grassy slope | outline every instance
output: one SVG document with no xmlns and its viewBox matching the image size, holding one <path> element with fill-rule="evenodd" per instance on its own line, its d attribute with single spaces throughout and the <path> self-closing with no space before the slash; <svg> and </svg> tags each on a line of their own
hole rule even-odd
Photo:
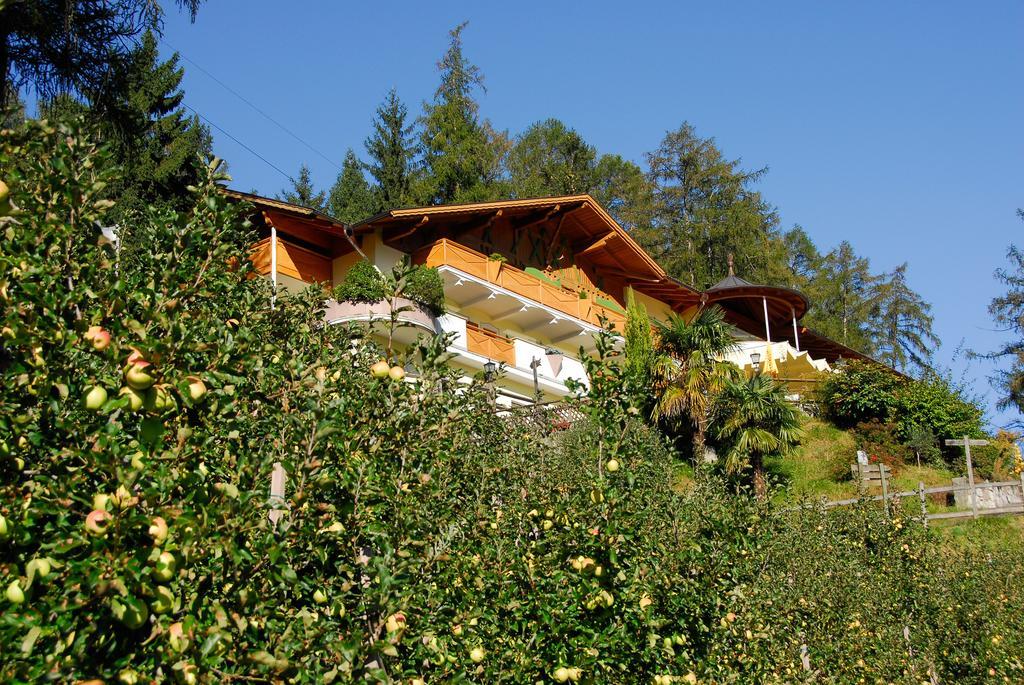
<svg viewBox="0 0 1024 685">
<path fill-rule="evenodd" d="M 790 501 L 804 498 L 832 500 L 858 497 L 858 487 L 849 477 L 849 465 L 855 461 L 856 446 L 852 434 L 818 420 L 811 419 L 804 425 L 805 437 L 801 447 L 787 458 L 772 461 L 767 465 L 773 479 L 781 486 L 776 496 L 781 501 Z M 1024 544 L 1024 516 L 1000 516 L 976 520 L 962 519 L 957 522 L 933 522 L 932 527 L 941 540 L 959 547 L 986 547 Z M 943 467 L 907 465 L 897 470 L 891 482 L 891 491 L 915 491 L 922 481 L 926 487 L 948 485 L 956 474 Z M 932 512 L 953 510 L 930 499 L 928 507 Z M 880 488 L 874 488 L 868 494 L 881 494 Z M 907 505 L 916 506 L 916 499 Z"/>
</svg>

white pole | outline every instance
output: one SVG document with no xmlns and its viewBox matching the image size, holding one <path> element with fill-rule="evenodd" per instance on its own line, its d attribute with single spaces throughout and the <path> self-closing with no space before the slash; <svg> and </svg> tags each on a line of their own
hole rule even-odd
<svg viewBox="0 0 1024 685">
<path fill-rule="evenodd" d="M 277 281 L 277 234 L 276 227 L 271 226 L 271 231 L 271 279 L 272 283 L 271 310 L 274 310 L 276 301 Z"/>
<path fill-rule="evenodd" d="M 795 309 L 791 308 L 792 320 L 794 337 L 795 345 L 798 352 L 800 351 L 800 346 L 798 332 L 797 321 L 795 313 Z"/>
<path fill-rule="evenodd" d="M 763 297 L 764 317 L 765 321 L 766 333 L 766 340 L 769 344 L 771 342 L 769 324 L 768 310 L 767 305 L 767 301 L 765 297 Z"/>
<path fill-rule="evenodd" d="M 966 434 L 963 438 L 963 442 L 965 450 L 966 462 L 969 483 L 972 512 L 972 518 L 978 519 L 978 505 L 974 478 L 970 447 L 970 439 Z"/>
</svg>

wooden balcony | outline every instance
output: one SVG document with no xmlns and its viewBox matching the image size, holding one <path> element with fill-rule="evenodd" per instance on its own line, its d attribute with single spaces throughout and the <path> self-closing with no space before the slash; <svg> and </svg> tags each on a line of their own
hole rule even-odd
<svg viewBox="0 0 1024 685">
<path fill-rule="evenodd" d="M 332 268 L 330 259 L 320 254 L 278 238 L 276 248 L 276 264 L 278 273 L 309 283 L 330 283 L 332 279 Z M 271 238 L 266 238 L 253 245 L 250 257 L 257 271 L 265 276 L 271 273 Z"/>
<path fill-rule="evenodd" d="M 413 262 L 433 267 L 449 266 L 520 296 L 599 327 L 603 316 L 620 332 L 624 329 L 625 317 L 623 313 L 597 303 L 598 294 L 585 292 L 582 299 L 580 291 L 557 285 L 546 281 L 499 260 L 491 259 L 469 248 L 446 239 L 441 239 L 422 248 L 413 255 Z"/>
<path fill-rule="evenodd" d="M 509 366 L 515 366 L 515 353 L 513 340 L 484 329 L 471 322 L 467 322 L 466 333 L 467 350 L 486 357 L 498 363 L 503 363 Z"/>
</svg>

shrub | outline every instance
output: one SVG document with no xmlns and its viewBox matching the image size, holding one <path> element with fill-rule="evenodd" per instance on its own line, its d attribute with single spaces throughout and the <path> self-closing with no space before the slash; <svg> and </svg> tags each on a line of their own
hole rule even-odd
<svg viewBox="0 0 1024 685">
<path fill-rule="evenodd" d="M 859 449 L 867 452 L 870 463 L 883 463 L 894 468 L 904 465 L 911 456 L 911 450 L 901 442 L 897 434 L 897 426 L 893 423 L 874 420 L 858 423 L 855 429 Z"/>
<path fill-rule="evenodd" d="M 375 303 L 387 297 L 387 283 L 384 277 L 371 262 L 363 259 L 353 264 L 345 275 L 345 279 L 335 288 L 335 298 L 340 301 L 367 303 Z"/>
<path fill-rule="evenodd" d="M 853 360 L 844 363 L 833 373 L 827 375 L 820 391 L 820 396 L 825 408 L 826 414 L 833 422 L 842 427 L 852 427 L 864 421 L 888 420 L 892 411 L 897 405 L 897 395 L 906 380 L 885 367 L 876 363 Z"/>
<path fill-rule="evenodd" d="M 442 278 L 436 269 L 420 265 L 414 265 L 408 272 L 402 294 L 405 297 L 424 306 L 436 316 L 442 315 L 445 311 L 444 286 Z"/>
<path fill-rule="evenodd" d="M 209 170 L 189 213 L 146 212 L 126 231 L 150 237 L 149 250 L 120 256 L 99 238 L 111 204 L 103 194 L 110 166 L 104 153 L 77 128 L 41 122 L 0 138 L 0 164 L 17 213 L 0 219 L 6 242 L 0 256 L 0 540 L 0 582 L 7 590 L 0 627 L 0 679 L 4 682 L 411 682 L 548 682 L 563 668 L 580 669 L 580 682 L 651 682 L 659 675 L 681 682 L 798 682 L 806 679 L 798 656 L 804 643 L 820 682 L 1021 681 L 1024 636 L 1022 564 L 1015 548 L 960 555 L 930 544 L 932 534 L 899 514 L 889 519 L 879 508 L 780 510 L 768 503 L 730 496 L 723 483 L 702 476 L 682 495 L 670 489 L 671 458 L 619 391 L 624 378 L 608 339 L 599 340 L 600 359 L 586 359 L 592 382 L 585 427 L 552 443 L 508 430 L 479 384 L 455 384 L 460 373 L 446 366 L 443 341 L 424 341 L 399 362 L 417 366 L 417 383 L 373 379 L 368 369 L 381 350 L 352 344 L 351 329 L 323 325 L 321 293 L 281 296 L 271 312 L 268 283 L 231 264 L 254 240 L 244 212 L 218 192 L 216 166 Z M 149 360 L 128 376 L 138 386 L 150 375 L 159 389 L 134 411 L 132 394 L 120 395 L 127 362 Z M 282 499 L 267 498 L 274 463 L 288 473 Z M 95 387 L 107 389 L 107 400 L 82 406 Z"/>
</svg>

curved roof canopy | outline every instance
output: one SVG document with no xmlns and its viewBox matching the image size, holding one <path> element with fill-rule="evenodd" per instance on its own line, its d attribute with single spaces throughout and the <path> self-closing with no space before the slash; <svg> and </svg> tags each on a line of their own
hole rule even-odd
<svg viewBox="0 0 1024 685">
<path fill-rule="evenodd" d="M 764 306 L 767 304 L 769 321 L 774 324 L 792 321 L 793 318 L 800 319 L 807 311 L 809 304 L 805 296 L 798 291 L 788 288 L 755 284 L 734 275 L 732 256 L 729 256 L 729 275 L 702 293 L 702 304 L 718 304 L 727 310 L 732 311 L 754 321 L 764 321 Z"/>
</svg>

